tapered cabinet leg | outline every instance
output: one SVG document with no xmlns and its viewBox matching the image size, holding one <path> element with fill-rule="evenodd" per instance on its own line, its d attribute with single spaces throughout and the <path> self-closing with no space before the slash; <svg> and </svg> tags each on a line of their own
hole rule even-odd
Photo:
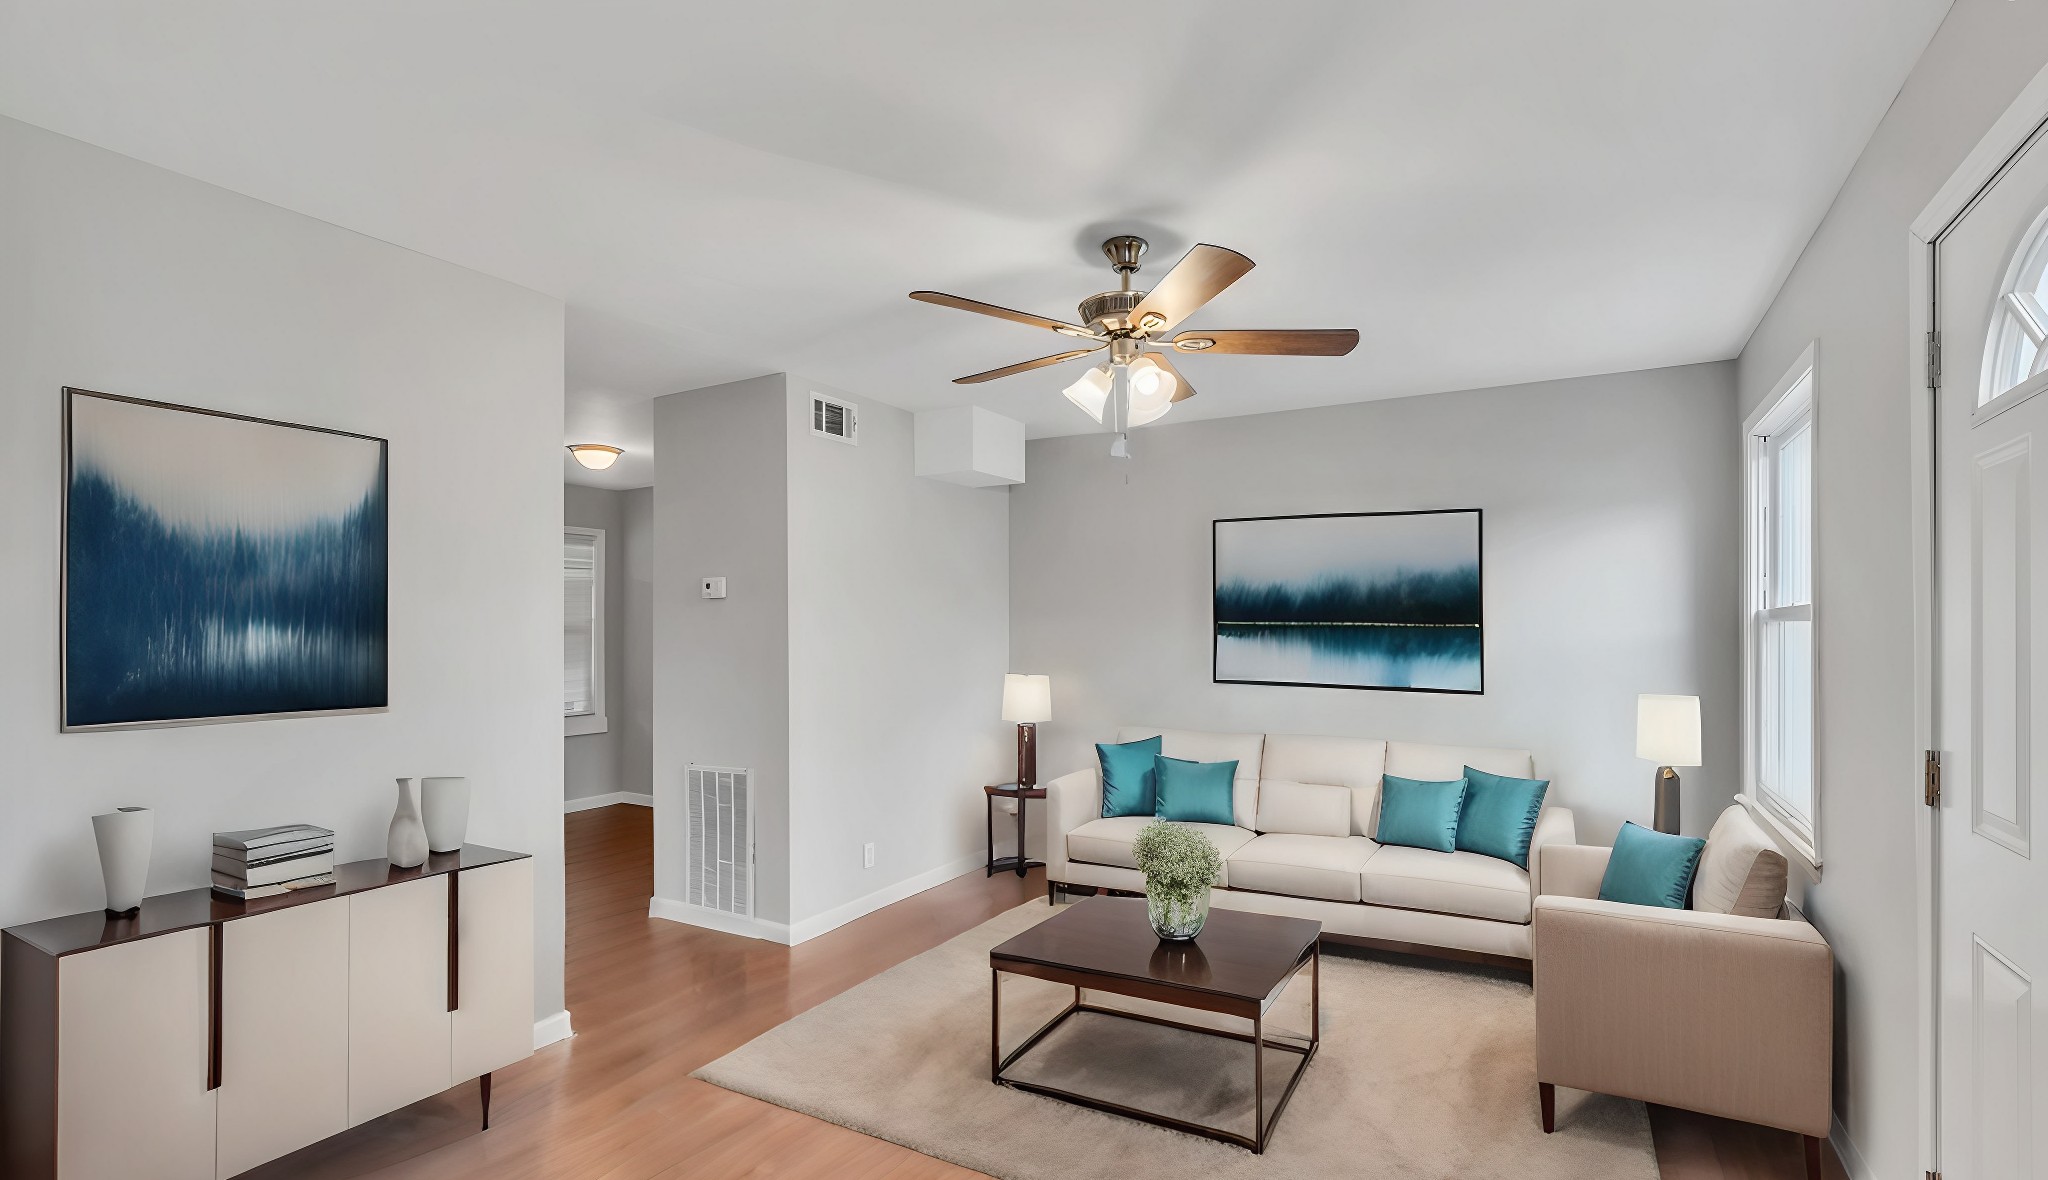
<svg viewBox="0 0 2048 1180">
<path fill-rule="evenodd" d="M 1803 1136 L 1807 1180 L 1821 1180 L 1823 1175 L 1822 1154 L 1822 1139 L 1815 1136 Z"/>
<path fill-rule="evenodd" d="M 1545 1133 L 1553 1133 L 1555 1129 L 1555 1088 L 1553 1084 L 1539 1081 L 1539 1092 L 1542 1126 Z"/>
<path fill-rule="evenodd" d="M 480 1093 L 482 1114 L 482 1129 L 487 1131 L 490 1127 L 490 1112 L 492 1092 L 492 1074 L 487 1072 L 479 1076 Z"/>
</svg>

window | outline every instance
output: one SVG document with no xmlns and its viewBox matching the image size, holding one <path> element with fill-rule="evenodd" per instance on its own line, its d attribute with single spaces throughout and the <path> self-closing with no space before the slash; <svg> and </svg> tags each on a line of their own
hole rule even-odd
<svg viewBox="0 0 2048 1180">
<path fill-rule="evenodd" d="M 604 677 L 604 571 L 605 537 L 604 530 L 570 527 L 564 529 L 563 569 L 564 615 L 564 698 L 565 734 L 570 736 L 606 732 Z"/>
<path fill-rule="evenodd" d="M 2009 264 L 1990 323 L 1978 400 L 1980 407 L 2026 383 L 2030 394 L 2048 382 L 2048 297 L 2048 213 L 2034 224 Z"/>
<path fill-rule="evenodd" d="M 1815 413 L 1813 349 L 1809 349 L 1746 428 L 1747 488 L 1745 575 L 1745 776 L 1749 799 L 1816 865 L 1815 719 L 1814 532 Z"/>
</svg>

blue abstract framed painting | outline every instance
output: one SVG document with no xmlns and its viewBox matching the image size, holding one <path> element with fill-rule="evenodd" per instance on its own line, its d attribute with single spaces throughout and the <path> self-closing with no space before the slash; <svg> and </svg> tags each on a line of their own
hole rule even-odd
<svg viewBox="0 0 2048 1180">
<path fill-rule="evenodd" d="M 1353 513 L 1214 520 L 1212 527 L 1213 587 L 1213 679 L 1217 682 L 1478 694 L 1483 692 L 1482 512 L 1476 508 L 1413 512 Z"/>
<path fill-rule="evenodd" d="M 65 396 L 62 696 L 64 730 L 146 727 L 387 708 L 388 653 L 388 444 L 383 439 L 70 388 Z"/>
</svg>

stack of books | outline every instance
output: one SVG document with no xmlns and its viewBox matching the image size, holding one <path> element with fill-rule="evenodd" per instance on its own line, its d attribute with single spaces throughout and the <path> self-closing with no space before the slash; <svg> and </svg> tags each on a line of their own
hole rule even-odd
<svg viewBox="0 0 2048 1180">
<path fill-rule="evenodd" d="M 268 828 L 215 834 L 212 859 L 212 886 L 215 893 L 240 900 L 253 900 L 335 882 L 333 831 L 310 825 L 298 824 Z"/>
</svg>

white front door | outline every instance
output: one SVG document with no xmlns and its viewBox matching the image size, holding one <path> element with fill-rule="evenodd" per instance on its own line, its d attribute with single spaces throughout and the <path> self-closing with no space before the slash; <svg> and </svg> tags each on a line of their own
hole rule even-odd
<svg viewBox="0 0 2048 1180">
<path fill-rule="evenodd" d="M 2036 250 L 2048 197 L 2048 144 L 2036 142 L 1938 242 L 1935 255 L 1941 372 L 1935 407 L 1935 738 L 1944 759 L 1938 828 L 1939 1148 L 1943 1180 L 2048 1180 L 2048 1001 L 2048 844 L 2035 846 L 2033 822 L 2048 799 L 2048 731 L 2040 722 L 2048 701 L 2048 609 L 2048 472 L 2032 469 L 2036 450 L 2048 457 L 2048 394 L 2048 318 L 2040 296 L 2048 250 Z"/>
</svg>

